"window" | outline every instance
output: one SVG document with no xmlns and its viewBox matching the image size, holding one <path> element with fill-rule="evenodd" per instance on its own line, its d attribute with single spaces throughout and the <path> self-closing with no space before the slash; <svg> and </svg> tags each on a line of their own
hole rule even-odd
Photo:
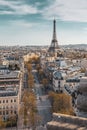
<svg viewBox="0 0 87 130">
<path fill-rule="evenodd" d="M 5 106 L 3 106 L 3 109 L 5 109 Z"/>
<path fill-rule="evenodd" d="M 13 102 L 13 100 L 10 101 Z"/>
<path fill-rule="evenodd" d="M 1 104 L 1 99 L 0 102 Z"/>
<path fill-rule="evenodd" d="M 3 115 L 5 115 L 5 111 L 3 111 Z"/>
<path fill-rule="evenodd" d="M 60 81 L 57 82 L 60 84 Z"/>
<path fill-rule="evenodd" d="M 8 103 L 8 100 L 6 100 L 6 103 Z"/>
<path fill-rule="evenodd" d="M 58 86 L 60 89 L 60 84 Z"/>
<path fill-rule="evenodd" d="M 15 112 L 14 110 L 14 114 L 17 114 L 16 110 Z"/>
<path fill-rule="evenodd" d="M 6 109 L 8 109 L 8 106 L 6 106 Z"/>
<path fill-rule="evenodd" d="M 2 112 L 0 110 L 0 115 L 2 115 Z"/>
<path fill-rule="evenodd" d="M 5 100 L 3 100 L 3 103 L 5 103 Z"/>
<path fill-rule="evenodd" d="M 8 111 L 6 111 L 7 116 L 8 115 Z"/>
<path fill-rule="evenodd" d="M 16 102 L 16 99 L 14 99 L 14 102 Z"/>
<path fill-rule="evenodd" d="M 13 111 L 11 109 L 11 114 L 13 114 Z"/>
</svg>

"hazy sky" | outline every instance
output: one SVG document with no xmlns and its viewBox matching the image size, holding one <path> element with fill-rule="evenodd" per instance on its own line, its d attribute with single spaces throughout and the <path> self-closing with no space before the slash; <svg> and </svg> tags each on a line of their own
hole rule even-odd
<svg viewBox="0 0 87 130">
<path fill-rule="evenodd" d="M 53 20 L 55 17 L 57 24 L 57 38 L 60 45 L 67 44 L 87 43 L 87 0 L 0 0 L 0 45 L 50 45 L 52 37 L 53 29 Z"/>
</svg>

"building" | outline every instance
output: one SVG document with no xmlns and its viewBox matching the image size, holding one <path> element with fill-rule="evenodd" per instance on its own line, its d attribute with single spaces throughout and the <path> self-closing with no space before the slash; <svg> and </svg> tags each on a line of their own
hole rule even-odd
<svg viewBox="0 0 87 130">
<path fill-rule="evenodd" d="M 76 106 L 76 107 L 75 111 L 77 116 L 86 117 L 87 119 L 87 73 L 86 73 L 84 78 L 83 76 L 80 80 L 79 86 L 78 86 L 77 90 L 77 94 L 78 94 L 75 102 Z"/>
<path fill-rule="evenodd" d="M 9 67 L 14 70 L 18 69 L 19 71 L 19 65 L 20 67 L 19 60 L 20 59 L 16 59 L 13 57 L 8 56 L 10 57 L 5 57 L 3 60 L 3 65 L 7 66 L 8 67 Z"/>
<path fill-rule="evenodd" d="M 54 72 L 53 75 L 53 88 L 55 92 L 63 92 L 65 80 L 66 74 L 62 72 L 59 70 L 58 70 Z"/>
<path fill-rule="evenodd" d="M 1 74 L 0 77 L 0 89 L 3 89 L 9 87 L 16 89 L 15 88 L 19 89 L 20 87 L 20 79 L 19 75 L 20 75 L 19 71 L 16 72 L 12 71 L 14 72 L 5 73 Z"/>
<path fill-rule="evenodd" d="M 53 74 L 55 70 L 56 72 L 57 68 L 55 68 L 55 66 L 50 65 L 46 67 L 46 72 L 45 70 L 46 74 L 46 75 L 51 82 L 53 81 Z"/>
<path fill-rule="evenodd" d="M 5 120 L 8 118 L 10 117 L 8 116 L 14 116 L 12 115 L 18 116 L 19 108 L 20 108 L 21 94 L 22 85 L 21 81 L 22 82 L 21 80 L 20 71 L 9 71 L 11 72 L 7 73 L 0 74 L 0 116 L 3 117 L 4 121 Z"/>
<path fill-rule="evenodd" d="M 7 66 L 5 65 L 0 65 L 0 74 L 9 73 L 10 72 Z"/>
<path fill-rule="evenodd" d="M 10 116 L 16 116 L 17 117 L 18 116 L 19 108 L 19 93 L 16 91 L 8 89 L 4 90 L 0 90 L 0 115 L 3 119 L 4 120 L 8 119 Z"/>
<path fill-rule="evenodd" d="M 80 78 L 67 78 L 66 81 L 65 85 L 66 89 L 70 89 L 71 91 L 72 92 L 76 90 L 77 90 L 78 84 L 79 86 Z"/>
<path fill-rule="evenodd" d="M 85 118 L 77 117 L 69 115 L 59 114 L 60 113 L 55 113 L 54 112 L 53 117 L 52 121 L 51 121 L 47 123 L 47 130 L 87 130 L 87 119 Z"/>
</svg>

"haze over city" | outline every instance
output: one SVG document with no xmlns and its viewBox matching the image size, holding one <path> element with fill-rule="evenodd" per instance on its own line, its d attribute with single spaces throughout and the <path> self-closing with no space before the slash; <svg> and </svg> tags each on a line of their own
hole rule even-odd
<svg viewBox="0 0 87 130">
<path fill-rule="evenodd" d="M 59 45 L 72 44 L 76 44 L 87 43 L 87 19 L 86 15 L 87 9 L 87 1 L 85 0 L 67 0 L 67 2 L 64 0 L 0 0 L 0 45 L 50 45 L 51 40 L 52 36 L 52 29 L 53 31 L 52 24 L 54 18 L 55 18 L 57 23 L 56 25 L 57 33 L 57 37 L 59 44 Z"/>
</svg>

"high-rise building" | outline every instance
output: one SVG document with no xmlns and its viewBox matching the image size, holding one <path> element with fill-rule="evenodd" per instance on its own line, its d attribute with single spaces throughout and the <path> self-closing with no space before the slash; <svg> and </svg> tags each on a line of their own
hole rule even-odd
<svg viewBox="0 0 87 130">
<path fill-rule="evenodd" d="M 49 46 L 48 52 L 54 52 L 59 49 L 58 43 L 56 35 L 56 20 L 54 18 L 53 23 L 53 36 L 50 47 Z"/>
</svg>

